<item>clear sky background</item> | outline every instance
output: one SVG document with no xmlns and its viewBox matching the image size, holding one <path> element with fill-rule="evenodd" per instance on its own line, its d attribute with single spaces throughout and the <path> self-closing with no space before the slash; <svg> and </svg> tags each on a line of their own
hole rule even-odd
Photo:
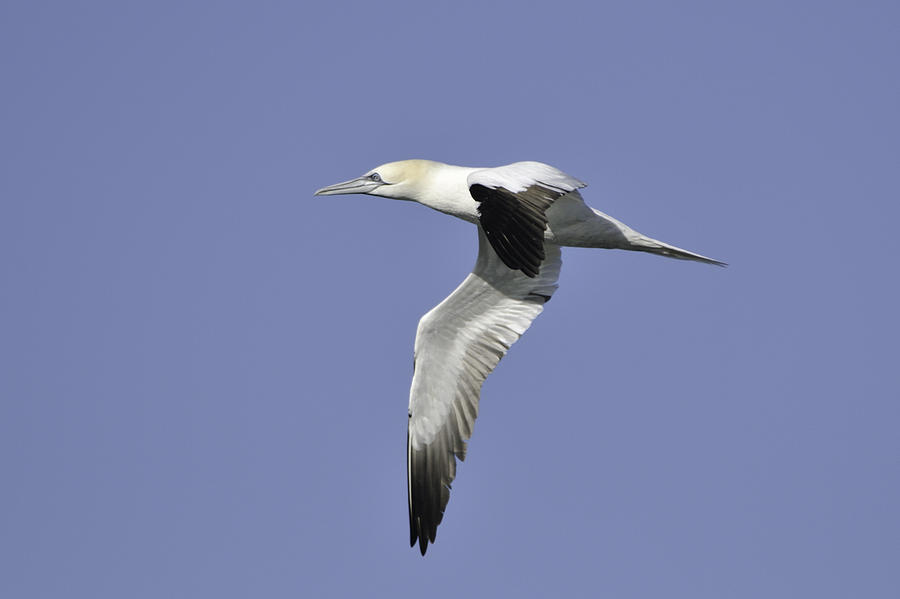
<svg viewBox="0 0 900 599">
<path fill-rule="evenodd" d="M 595 596 L 621 598 L 900 597 L 900 365 L 898 361 L 900 143 L 900 9 L 896 2 L 454 2 L 3 2 L 0 9 L 0 596 L 14 598 Z M 649 235 L 728 262 L 728 269 L 617 251 L 566 249 L 560 291 L 483 387 L 480 417 L 434 547 L 424 559 L 408 546 L 405 474 L 406 410 L 417 319 L 456 287 L 474 264 L 477 237 L 471 225 L 408 203 L 364 196 L 312 197 L 314 189 L 359 175 L 380 163 L 414 156 L 477 167 L 540 159 L 588 182 L 586 201 Z"/>
</svg>

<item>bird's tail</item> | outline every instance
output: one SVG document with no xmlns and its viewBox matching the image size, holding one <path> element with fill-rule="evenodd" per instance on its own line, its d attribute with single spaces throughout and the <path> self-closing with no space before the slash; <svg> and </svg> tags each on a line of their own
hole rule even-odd
<svg viewBox="0 0 900 599">
<path fill-rule="evenodd" d="M 697 254 L 657 240 L 642 234 L 614 218 L 596 209 L 591 208 L 593 218 L 585 219 L 577 224 L 573 238 L 564 240 L 562 245 L 574 245 L 584 247 L 593 247 L 612 248 L 646 252 L 678 259 L 696 261 L 725 267 L 726 263 Z"/>
<path fill-rule="evenodd" d="M 634 236 L 629 236 L 627 249 L 652 253 L 678 259 L 696 261 L 724 267 L 728 264 L 696 253 L 688 251 L 643 235 L 638 234 Z"/>
</svg>

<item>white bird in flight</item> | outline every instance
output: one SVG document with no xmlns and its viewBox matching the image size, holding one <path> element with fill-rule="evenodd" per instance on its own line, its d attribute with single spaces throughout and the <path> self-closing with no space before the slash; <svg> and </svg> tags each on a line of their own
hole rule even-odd
<svg viewBox="0 0 900 599">
<path fill-rule="evenodd" d="M 495 168 L 460 167 L 427 160 L 408 160 L 383 164 L 358 178 L 319 189 L 315 195 L 366 194 L 416 202 L 477 225 L 479 249 L 474 269 L 453 292 L 420 319 L 414 346 L 414 371 L 409 400 L 407 465 L 410 545 L 418 544 L 424 556 L 429 542 L 434 543 L 456 472 L 456 459 L 463 460 L 477 414 L 481 385 L 509 348 L 527 329 L 556 290 L 561 264 L 561 246 L 633 250 L 724 266 L 722 262 L 649 238 L 615 219 L 586 205 L 578 190 L 586 184 L 549 165 L 538 162 L 519 162 Z"/>
</svg>

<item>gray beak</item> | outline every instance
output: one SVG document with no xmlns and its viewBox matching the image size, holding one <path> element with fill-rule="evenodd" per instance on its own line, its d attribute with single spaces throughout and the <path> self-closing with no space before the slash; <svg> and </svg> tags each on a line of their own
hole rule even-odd
<svg viewBox="0 0 900 599">
<path fill-rule="evenodd" d="M 381 186 L 383 183 L 379 181 L 374 181 L 365 176 L 321 188 L 315 192 L 315 195 L 361 194 L 366 194 Z"/>
</svg>

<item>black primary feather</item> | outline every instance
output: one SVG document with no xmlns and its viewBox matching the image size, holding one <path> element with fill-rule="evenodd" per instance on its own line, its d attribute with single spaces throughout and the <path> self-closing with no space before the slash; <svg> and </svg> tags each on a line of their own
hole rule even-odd
<svg viewBox="0 0 900 599">
<path fill-rule="evenodd" d="M 493 249 L 508 268 L 521 271 L 531 278 L 536 276 L 545 257 L 543 246 L 544 235 L 548 222 L 546 211 L 555 200 L 569 191 L 538 183 L 518 192 L 512 192 L 502 187 L 492 188 L 479 184 L 472 185 L 469 189 L 471 195 L 479 204 L 477 208 L 481 225 Z"/>
</svg>

